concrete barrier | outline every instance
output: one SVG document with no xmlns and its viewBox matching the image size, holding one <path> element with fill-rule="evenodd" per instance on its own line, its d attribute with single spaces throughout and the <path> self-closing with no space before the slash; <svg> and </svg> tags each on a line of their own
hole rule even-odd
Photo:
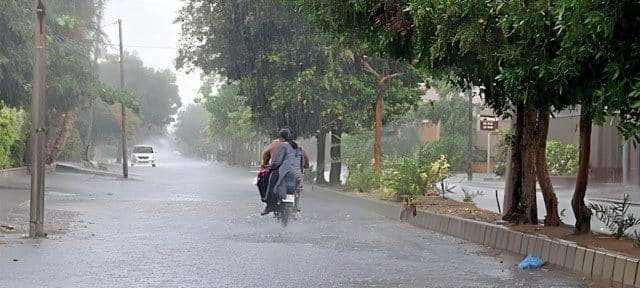
<svg viewBox="0 0 640 288">
<path fill-rule="evenodd" d="M 419 210 L 416 217 L 409 220 L 412 225 L 455 237 L 471 242 L 521 255 L 534 254 L 540 257 L 549 263 L 576 273 L 590 279 L 612 284 L 616 286 L 623 285 L 627 286 L 640 287 L 640 259 L 624 256 L 608 251 L 599 251 L 579 246 L 572 242 L 560 239 L 552 239 L 542 235 L 533 235 L 511 230 L 506 227 L 454 216 L 438 214 L 428 211 Z M 362 207 L 368 208 L 388 218 L 399 219 L 400 204 L 364 198 L 324 188 L 316 187 L 320 191 L 335 193 L 347 197 Z"/>
</svg>

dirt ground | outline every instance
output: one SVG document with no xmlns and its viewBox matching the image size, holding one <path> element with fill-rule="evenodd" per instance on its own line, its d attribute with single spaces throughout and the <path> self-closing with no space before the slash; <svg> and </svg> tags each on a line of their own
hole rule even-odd
<svg viewBox="0 0 640 288">
<path fill-rule="evenodd" d="M 518 225 L 510 226 L 511 229 L 529 234 L 539 234 L 547 236 L 550 238 L 562 239 L 574 242 L 581 246 L 599 250 L 608 250 L 635 257 L 640 257 L 640 248 L 634 246 L 634 239 L 623 239 L 619 240 L 612 236 L 593 232 L 585 235 L 574 235 L 574 231 L 573 226 L 562 224 L 558 227 L 546 227 L 542 225 Z"/>
<path fill-rule="evenodd" d="M 550 238 L 561 239 L 574 242 L 578 245 L 598 250 L 608 250 L 635 257 L 640 257 L 640 247 L 634 247 L 634 239 L 624 239 L 618 240 L 611 236 L 594 232 L 583 235 L 574 235 L 573 227 L 565 224 L 558 227 L 546 227 L 543 225 L 520 224 L 522 225 L 508 225 L 508 227 L 514 230 L 533 235 L 544 235 Z M 453 200 L 448 198 L 444 198 L 440 195 L 430 194 L 432 195 L 422 196 L 412 200 L 418 209 L 425 210 L 440 214 L 452 215 L 469 219 L 491 223 L 495 223 L 501 221 L 502 215 L 494 212 L 481 209 L 477 207 L 472 203 L 466 203 Z M 370 193 L 349 192 L 363 198 L 383 200 L 400 204 L 396 199 L 390 199 L 382 195 Z"/>
</svg>

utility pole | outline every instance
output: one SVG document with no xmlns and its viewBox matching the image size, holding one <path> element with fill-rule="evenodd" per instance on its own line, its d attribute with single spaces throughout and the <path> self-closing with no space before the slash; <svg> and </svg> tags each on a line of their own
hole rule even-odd
<svg viewBox="0 0 640 288">
<path fill-rule="evenodd" d="M 121 103 L 121 121 L 122 155 L 123 174 L 123 178 L 128 178 L 127 143 L 126 139 L 125 112 L 125 108 L 124 103 Z M 118 18 L 119 36 L 119 40 L 120 62 L 120 87 L 123 91 L 125 86 L 124 77 L 124 58 L 122 28 L 122 20 Z"/>
<path fill-rule="evenodd" d="M 32 122 L 31 129 L 31 147 L 32 151 L 31 184 L 30 214 L 29 237 L 34 238 L 46 237 L 43 226 L 44 220 L 44 182 L 45 178 L 44 159 L 44 153 L 46 138 L 46 131 L 44 118 L 46 104 L 45 93 L 45 75 L 46 71 L 45 62 L 45 22 L 46 10 L 43 0 L 36 0 L 35 48 L 34 53 L 33 80 L 31 111 Z"/>
</svg>

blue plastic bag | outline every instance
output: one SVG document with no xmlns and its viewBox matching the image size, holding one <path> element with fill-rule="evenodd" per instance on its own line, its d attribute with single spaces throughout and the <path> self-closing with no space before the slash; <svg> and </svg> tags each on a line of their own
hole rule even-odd
<svg viewBox="0 0 640 288">
<path fill-rule="evenodd" d="M 517 265 L 521 269 L 533 269 L 538 268 L 544 265 L 545 261 L 539 257 L 536 256 L 536 255 L 530 254 Z"/>
</svg>

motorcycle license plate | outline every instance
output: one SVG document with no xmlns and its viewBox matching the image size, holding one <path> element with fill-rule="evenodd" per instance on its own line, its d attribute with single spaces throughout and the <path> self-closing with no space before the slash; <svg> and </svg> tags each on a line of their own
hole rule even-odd
<svg viewBox="0 0 640 288">
<path fill-rule="evenodd" d="M 295 199 L 294 195 L 289 195 L 291 194 L 287 195 L 285 199 L 284 198 L 283 202 L 291 203 L 294 203 Z"/>
</svg>

